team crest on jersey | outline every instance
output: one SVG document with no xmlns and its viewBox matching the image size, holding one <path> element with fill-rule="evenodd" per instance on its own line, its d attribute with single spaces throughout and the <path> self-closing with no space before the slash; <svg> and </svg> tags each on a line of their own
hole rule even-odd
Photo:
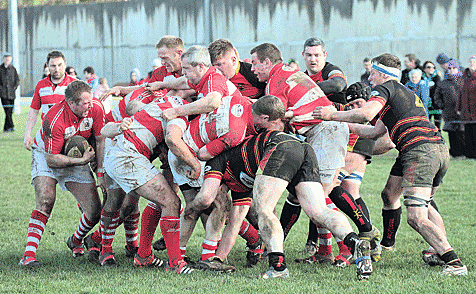
<svg viewBox="0 0 476 294">
<path fill-rule="evenodd" d="M 241 172 L 240 175 L 240 181 L 247 187 L 251 189 L 253 188 L 254 182 L 254 178 L 253 178 L 245 173 L 243 172 Z"/>
<path fill-rule="evenodd" d="M 236 117 L 241 117 L 243 114 L 244 110 L 242 105 L 240 104 L 235 104 L 237 105 L 233 105 L 231 109 L 231 113 Z"/>
<path fill-rule="evenodd" d="M 74 126 L 70 126 L 72 127 L 65 128 L 64 133 L 64 139 L 66 140 L 72 137 L 76 132 L 76 130 Z"/>
<path fill-rule="evenodd" d="M 379 94 L 379 92 L 377 91 L 372 91 L 370 95 L 373 96 L 378 96 Z"/>
<path fill-rule="evenodd" d="M 81 122 L 79 127 L 79 131 L 86 131 L 92 128 L 93 123 L 93 119 L 89 117 L 85 117 Z"/>
</svg>

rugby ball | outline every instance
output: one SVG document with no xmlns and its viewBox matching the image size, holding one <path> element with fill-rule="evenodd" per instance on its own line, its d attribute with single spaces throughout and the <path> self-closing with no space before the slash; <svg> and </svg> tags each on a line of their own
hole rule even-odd
<svg viewBox="0 0 476 294">
<path fill-rule="evenodd" d="M 64 152 L 63 154 L 70 157 L 81 158 L 86 150 L 91 146 L 88 142 L 84 137 L 80 136 L 73 136 L 67 140 L 64 146 Z"/>
</svg>

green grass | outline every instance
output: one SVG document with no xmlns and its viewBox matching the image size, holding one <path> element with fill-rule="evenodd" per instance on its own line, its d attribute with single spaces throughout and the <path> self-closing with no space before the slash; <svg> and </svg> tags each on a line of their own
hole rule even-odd
<svg viewBox="0 0 476 294">
<path fill-rule="evenodd" d="M 476 254 L 473 250 L 476 234 L 474 175 L 476 171 L 476 160 L 456 159 L 451 161 L 450 169 L 441 188 L 435 198 L 445 222 L 449 241 L 469 269 L 468 277 L 442 277 L 437 272 L 441 269 L 424 266 L 419 252 L 428 247 L 420 236 L 407 225 L 405 216 L 397 236 L 397 252 L 384 254 L 383 259 L 374 265 L 374 272 L 369 281 L 361 282 L 356 280 L 355 266 L 344 269 L 337 269 L 330 266 L 323 266 L 296 264 L 292 260 L 303 256 L 303 249 L 307 234 L 308 218 L 302 215 L 285 242 L 285 252 L 291 276 L 288 280 L 250 280 L 248 276 L 265 271 L 268 262 L 262 262 L 252 269 L 245 269 L 245 242 L 239 239 L 229 258 L 230 263 L 236 265 L 238 270 L 232 274 L 218 274 L 206 272 L 197 272 L 185 277 L 158 270 L 133 268 L 131 260 L 125 257 L 124 249 L 125 241 L 123 227 L 119 228 L 113 245 L 119 267 L 115 269 L 105 269 L 89 263 L 86 259 L 73 259 L 65 241 L 76 229 L 80 214 L 72 195 L 57 188 L 57 198 L 53 214 L 47 225 L 37 253 L 37 258 L 46 265 L 34 271 L 21 269 L 16 265 L 23 253 L 26 242 L 28 221 L 35 204 L 34 190 L 30 183 L 30 167 L 31 155 L 23 146 L 23 133 L 28 107 L 24 107 L 21 115 L 14 115 L 17 132 L 0 135 L 0 293 L 200 293 L 424 293 L 476 293 L 476 278 L 474 262 Z M 380 193 L 397 153 L 393 151 L 387 154 L 375 157 L 364 178 L 361 193 L 369 207 L 374 224 L 382 229 Z M 199 259 L 204 229 L 199 224 L 187 248 L 187 254 L 193 259 Z M 4 115 L 3 110 L 0 115 L 0 122 L 3 128 Z M 278 212 L 285 199 L 283 195 L 279 205 Z M 140 204 L 143 208 L 147 201 L 142 199 Z M 166 259 L 165 253 L 161 252 L 158 256 Z"/>
</svg>

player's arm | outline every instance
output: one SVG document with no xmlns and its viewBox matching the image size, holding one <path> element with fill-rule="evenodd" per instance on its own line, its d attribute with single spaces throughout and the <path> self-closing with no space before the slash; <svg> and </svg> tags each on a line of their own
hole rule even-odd
<svg viewBox="0 0 476 294">
<path fill-rule="evenodd" d="M 111 95 L 118 96 L 125 96 L 133 91 L 145 86 L 146 85 L 138 85 L 134 86 L 126 86 L 128 87 L 117 86 L 113 87 L 101 95 L 98 99 L 99 101 L 103 101 L 108 97 Z"/>
<path fill-rule="evenodd" d="M 200 176 L 201 166 L 197 159 L 185 143 L 182 138 L 184 130 L 175 124 L 167 125 L 167 133 L 165 139 L 167 145 L 172 153 L 183 161 L 193 169 L 190 175 L 187 175 L 189 178 L 196 179 Z"/>
<path fill-rule="evenodd" d="M 146 86 L 146 90 L 154 91 L 165 88 L 167 89 L 186 90 L 191 89 L 185 76 L 183 76 L 178 78 L 165 81 L 159 81 L 150 83 Z"/>
<path fill-rule="evenodd" d="M 349 128 L 349 131 L 359 136 L 359 137 L 371 139 L 377 139 L 383 136 L 387 133 L 387 130 L 385 126 L 381 120 L 380 119 L 376 122 L 375 126 L 370 125 L 366 125 L 351 123 L 348 124 Z"/>
<path fill-rule="evenodd" d="M 361 108 L 355 109 L 347 111 L 338 111 L 333 107 L 316 107 L 312 115 L 316 119 L 335 121 L 349 122 L 354 123 L 366 123 L 370 121 L 379 113 L 383 106 L 380 102 L 376 101 L 369 101 Z"/>
<path fill-rule="evenodd" d="M 214 201 L 220 188 L 221 179 L 210 177 L 205 179 L 202 186 L 200 190 L 192 202 L 188 203 L 184 211 L 184 217 L 190 219 L 190 218 L 195 219 L 195 216 L 198 216 L 199 213 L 210 206 Z"/>
<path fill-rule="evenodd" d="M 94 149 L 90 146 L 84 153 L 81 158 L 77 158 L 71 157 L 61 154 L 56 154 L 46 153 L 46 162 L 50 168 L 64 168 L 73 166 L 77 166 L 84 165 L 88 163 L 95 158 L 95 153 Z"/>
<path fill-rule="evenodd" d="M 346 82 L 344 78 L 340 77 L 333 77 L 333 78 L 321 82 L 317 82 L 317 84 L 322 90 L 326 95 L 329 94 L 341 92 L 345 87 L 346 86 Z"/>
<path fill-rule="evenodd" d="M 170 108 L 163 111 L 163 117 L 167 120 L 171 120 L 178 117 L 211 112 L 221 106 L 223 96 L 218 92 L 210 92 L 204 97 L 191 103 L 179 106 L 174 108 Z"/>
<path fill-rule="evenodd" d="M 101 135 L 105 137 L 112 138 L 113 138 L 129 128 L 133 121 L 133 117 L 126 117 L 128 118 L 124 118 L 121 122 L 110 122 L 105 125 L 101 130 Z"/>
<path fill-rule="evenodd" d="M 31 136 L 31 133 L 36 123 L 39 114 L 39 110 L 35 109 L 34 109 L 30 107 L 27 119 L 26 128 L 25 126 L 24 142 L 24 146 L 27 150 L 31 151 L 31 145 L 33 144 L 33 140 Z"/>
<path fill-rule="evenodd" d="M 387 133 L 377 139 L 373 150 L 373 155 L 380 155 L 385 153 L 391 150 L 396 147 L 394 143 L 391 140 L 387 131 Z"/>
</svg>

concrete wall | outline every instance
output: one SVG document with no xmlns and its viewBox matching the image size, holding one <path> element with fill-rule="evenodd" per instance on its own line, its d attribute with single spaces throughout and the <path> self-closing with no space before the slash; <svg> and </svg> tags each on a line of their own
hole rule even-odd
<svg viewBox="0 0 476 294">
<path fill-rule="evenodd" d="M 438 53 L 444 51 L 460 60 L 467 66 L 469 56 L 476 53 L 476 26 L 472 20 L 476 19 L 476 9 L 473 1 L 445 0 L 336 0 L 332 1 L 322 0 L 313 1 L 307 0 L 210 0 L 211 14 L 211 39 L 229 38 L 237 48 L 242 58 L 249 57 L 249 49 L 263 42 L 273 42 L 281 48 L 285 61 L 294 56 L 303 65 L 301 55 L 302 45 L 309 36 L 319 36 L 326 42 L 328 60 L 343 68 L 350 83 L 358 80 L 362 70 L 361 60 L 365 57 L 372 57 L 384 52 L 391 52 L 402 58 L 406 53 L 413 52 L 422 60 L 434 60 Z M 100 77 L 107 77 L 110 85 L 128 80 L 131 69 L 136 67 L 140 69 L 143 77 L 149 70 L 152 61 L 156 56 L 155 45 L 160 37 L 167 34 L 180 36 L 188 46 L 195 44 L 207 45 L 203 1 L 179 0 L 175 1 L 159 0 L 140 0 L 126 2 L 19 8 L 20 68 L 23 92 L 31 92 L 42 74 L 42 67 L 48 52 L 54 49 L 60 50 L 65 54 L 68 64 L 73 66 L 80 72 L 87 66 L 93 66 Z M 7 10 L 0 10 L 0 48 L 2 52 L 8 49 L 7 32 Z"/>
</svg>

